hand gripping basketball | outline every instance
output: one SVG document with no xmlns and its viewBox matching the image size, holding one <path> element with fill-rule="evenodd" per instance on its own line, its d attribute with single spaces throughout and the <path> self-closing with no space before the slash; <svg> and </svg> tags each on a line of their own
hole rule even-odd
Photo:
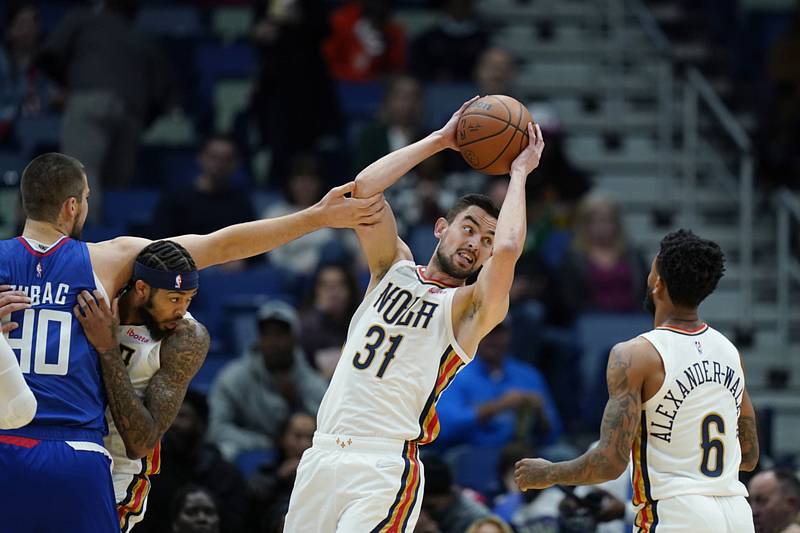
<svg viewBox="0 0 800 533">
<path fill-rule="evenodd" d="M 539 124 L 533 125 L 530 121 L 527 125 L 528 138 L 529 138 L 528 146 L 515 158 L 511 165 L 511 172 L 523 172 L 526 176 L 536 168 L 538 167 L 543 150 L 545 145 Z"/>
</svg>

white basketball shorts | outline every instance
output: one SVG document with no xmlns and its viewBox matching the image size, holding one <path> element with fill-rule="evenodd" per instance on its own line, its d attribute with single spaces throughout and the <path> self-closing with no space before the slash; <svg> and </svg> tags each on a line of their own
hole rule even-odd
<svg viewBox="0 0 800 533">
<path fill-rule="evenodd" d="M 664 499 L 639 507 L 632 530 L 637 533 L 754 533 L 754 527 L 751 508 L 744 496 L 733 496 L 721 497 L 698 495 L 683 495 Z"/>
</svg>

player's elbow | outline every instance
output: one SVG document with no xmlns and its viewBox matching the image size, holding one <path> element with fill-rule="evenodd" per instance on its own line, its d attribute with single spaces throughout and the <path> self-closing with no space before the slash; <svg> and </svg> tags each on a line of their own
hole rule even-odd
<svg viewBox="0 0 800 533">
<path fill-rule="evenodd" d="M 8 430 L 9 429 L 16 429 L 24 426 L 30 423 L 34 418 L 36 414 L 38 406 L 37 401 L 32 392 L 28 389 L 10 401 L 0 415 L 0 429 Z"/>
<path fill-rule="evenodd" d="M 759 454 L 758 450 L 754 450 L 756 451 L 752 453 L 747 457 L 743 457 L 739 469 L 740 471 L 749 472 L 754 471 L 758 464 L 759 458 Z"/>
<path fill-rule="evenodd" d="M 506 260 L 510 262 L 516 262 L 523 252 L 524 243 L 522 240 L 510 238 L 511 239 L 504 239 L 501 241 L 495 241 L 492 253 L 493 261 L 497 262 Z"/>
<path fill-rule="evenodd" d="M 125 443 L 126 453 L 128 459 L 135 460 L 141 459 L 147 457 L 152 450 L 152 448 L 144 444 L 138 443 Z"/>
</svg>

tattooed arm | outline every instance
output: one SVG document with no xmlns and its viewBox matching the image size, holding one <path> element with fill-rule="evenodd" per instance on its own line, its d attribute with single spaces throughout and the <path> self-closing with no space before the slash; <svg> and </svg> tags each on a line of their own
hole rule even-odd
<svg viewBox="0 0 800 533">
<path fill-rule="evenodd" d="M 546 488 L 556 484 L 573 485 L 598 484 L 621 476 L 628 465 L 631 447 L 640 424 L 641 410 L 641 394 L 645 376 L 652 371 L 651 365 L 658 364 L 656 351 L 647 341 L 638 338 L 616 345 L 611 351 L 607 368 L 607 380 L 609 397 L 602 420 L 600 441 L 598 445 L 576 459 L 567 462 L 551 463 L 542 459 L 524 459 L 516 464 L 515 479 L 521 490 Z"/>
<path fill-rule="evenodd" d="M 122 437 L 129 458 L 134 459 L 144 457 L 151 451 L 175 419 L 190 381 L 204 361 L 210 342 L 209 336 L 205 328 L 197 322 L 182 320 L 171 334 L 161 343 L 161 366 L 151 379 L 143 400 L 137 397 L 121 355 L 116 332 L 119 324 L 116 300 L 111 309 L 96 291 L 95 298 L 85 291 L 78 298 L 75 314 L 98 354 L 110 411 L 116 427 Z"/>
<path fill-rule="evenodd" d="M 742 458 L 739 470 L 750 472 L 754 470 L 757 465 L 759 458 L 759 446 L 755 411 L 746 388 L 745 388 L 742 399 L 740 415 L 738 421 L 738 439 L 740 443 Z M 743 361 L 741 365 L 744 373 Z"/>
</svg>

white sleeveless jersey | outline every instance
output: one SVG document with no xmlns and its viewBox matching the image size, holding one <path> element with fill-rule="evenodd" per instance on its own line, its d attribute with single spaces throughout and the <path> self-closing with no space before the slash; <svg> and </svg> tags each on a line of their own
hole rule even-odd
<svg viewBox="0 0 800 533">
<path fill-rule="evenodd" d="M 433 441 L 439 433 L 439 423 L 435 408 L 437 400 L 459 370 L 472 359 L 457 343 L 453 332 L 451 307 L 456 288 L 444 286 L 425 277 L 424 268 L 409 261 L 400 261 L 393 265 L 381 281 L 365 298 L 351 320 L 346 344 L 318 413 L 318 431 L 328 434 L 386 438 L 426 444 Z"/>
<path fill-rule="evenodd" d="M 738 421 L 745 382 L 737 349 L 725 336 L 706 325 L 691 331 L 672 327 L 660 327 L 641 335 L 654 346 L 662 358 L 665 371 L 665 380 L 658 392 L 642 406 L 640 431 L 633 445 L 633 503 L 646 505 L 670 497 L 686 495 L 727 496 L 747 496 L 746 488 L 738 481 L 741 453 L 738 437 Z"/>
</svg>

